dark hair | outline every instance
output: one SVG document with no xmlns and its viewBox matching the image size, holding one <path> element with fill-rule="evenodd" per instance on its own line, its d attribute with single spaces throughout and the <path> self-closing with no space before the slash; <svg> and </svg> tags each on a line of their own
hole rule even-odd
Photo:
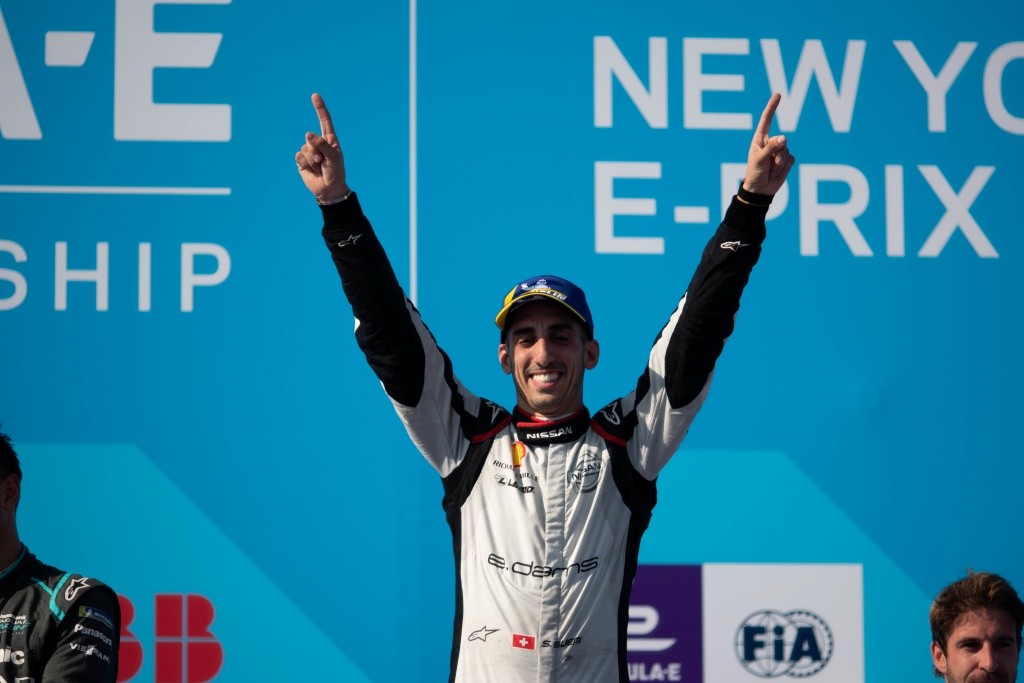
<svg viewBox="0 0 1024 683">
<path fill-rule="evenodd" d="M 962 614 L 976 610 L 986 608 L 1003 610 L 1011 616 L 1015 624 L 1017 649 L 1020 653 L 1022 642 L 1022 626 L 1024 626 L 1024 605 L 1017 593 L 1006 579 L 994 573 L 978 572 L 968 569 L 967 576 L 945 587 L 934 600 L 929 615 L 933 642 L 938 644 L 943 653 L 947 653 L 947 640 Z M 935 668 L 936 678 L 942 674 Z"/>
<path fill-rule="evenodd" d="M 13 447 L 10 437 L 4 433 L 0 431 L 0 478 L 6 477 L 12 474 L 16 475 L 19 481 L 22 479 L 22 473 L 18 457 Z"/>
</svg>

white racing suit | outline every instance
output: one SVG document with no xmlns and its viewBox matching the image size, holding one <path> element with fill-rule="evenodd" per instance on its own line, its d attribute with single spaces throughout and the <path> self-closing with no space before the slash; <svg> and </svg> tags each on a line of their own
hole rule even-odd
<svg viewBox="0 0 1024 683">
<path fill-rule="evenodd" d="M 355 336 L 416 446 L 440 475 L 444 489 L 443 504 L 452 533 L 456 571 L 456 602 L 450 681 L 595 683 L 626 681 L 626 632 L 630 591 L 637 564 L 639 544 L 656 502 L 656 476 L 679 446 L 708 391 L 713 367 L 732 328 L 741 294 L 760 252 L 767 207 L 753 207 L 734 200 L 723 222 L 707 246 L 689 287 L 659 334 L 634 389 L 591 415 L 586 409 L 558 422 L 539 422 L 472 394 L 453 375 L 452 365 L 401 290 L 385 254 L 353 194 L 346 201 L 323 208 L 325 238 L 358 322 Z"/>
</svg>

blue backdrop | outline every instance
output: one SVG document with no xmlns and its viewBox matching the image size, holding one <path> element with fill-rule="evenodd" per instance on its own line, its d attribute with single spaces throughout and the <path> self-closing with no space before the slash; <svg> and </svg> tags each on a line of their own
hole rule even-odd
<svg viewBox="0 0 1024 683">
<path fill-rule="evenodd" d="M 868 1 L 842 7 L 799 1 L 781 13 L 757 3 L 542 2 L 414 4 L 191 0 L 34 3 L 0 0 L 0 418 L 25 461 L 22 537 L 43 560 L 108 580 L 136 609 L 131 630 L 144 652 L 134 680 L 158 680 L 156 595 L 201 595 L 217 608 L 210 628 L 189 637 L 223 648 L 218 680 L 251 680 L 259 672 L 373 681 L 440 680 L 446 675 L 453 593 L 451 548 L 436 476 L 409 443 L 352 339 L 353 320 L 319 236 L 319 212 L 295 173 L 292 156 L 316 121 L 308 94 L 321 91 L 334 114 L 351 177 L 408 290 L 471 390 L 511 404 L 513 389 L 497 365 L 493 316 L 503 292 L 522 277 L 554 270 L 586 286 L 603 358 L 587 380 L 588 404 L 601 405 L 631 385 L 738 180 L 756 119 L 772 90 L 784 93 L 773 131 L 786 133 L 798 161 L 769 218 L 769 235 L 706 406 L 661 482 L 661 501 L 640 556 L 644 563 L 851 563 L 863 566 L 864 680 L 931 680 L 926 612 L 933 593 L 971 567 L 1000 572 L 1024 588 L 1017 421 L 1022 373 L 1014 299 L 1023 281 L 1019 198 L 1024 141 L 1024 4 L 936 2 L 924 18 L 915 4 Z"/>
</svg>

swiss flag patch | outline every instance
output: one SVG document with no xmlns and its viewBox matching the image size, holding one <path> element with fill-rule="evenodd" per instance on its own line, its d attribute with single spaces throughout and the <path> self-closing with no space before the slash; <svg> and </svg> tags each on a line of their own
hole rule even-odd
<svg viewBox="0 0 1024 683">
<path fill-rule="evenodd" d="M 512 637 L 512 646 L 515 648 L 534 650 L 536 643 L 536 638 L 532 636 L 514 633 Z"/>
</svg>

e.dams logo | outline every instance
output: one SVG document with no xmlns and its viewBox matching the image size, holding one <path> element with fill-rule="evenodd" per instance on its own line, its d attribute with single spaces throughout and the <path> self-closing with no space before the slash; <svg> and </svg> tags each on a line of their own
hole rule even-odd
<svg viewBox="0 0 1024 683">
<path fill-rule="evenodd" d="M 215 614 L 213 603 L 208 598 L 199 595 L 159 594 L 155 596 L 154 623 L 154 683 L 204 683 L 213 679 L 220 672 L 224 657 L 223 646 L 210 630 Z M 133 680 L 141 670 L 145 655 L 142 644 L 130 629 L 135 618 L 135 607 L 127 597 L 118 595 L 121 613 L 118 683 Z"/>
<path fill-rule="evenodd" d="M 763 610 L 749 615 L 738 628 L 735 639 L 735 651 L 740 664 L 750 673 L 762 678 L 774 678 L 783 676 L 806 677 L 816 674 L 828 664 L 833 652 L 833 638 L 831 630 L 825 621 L 814 613 L 804 610 L 781 612 L 773 610 Z"/>
</svg>

